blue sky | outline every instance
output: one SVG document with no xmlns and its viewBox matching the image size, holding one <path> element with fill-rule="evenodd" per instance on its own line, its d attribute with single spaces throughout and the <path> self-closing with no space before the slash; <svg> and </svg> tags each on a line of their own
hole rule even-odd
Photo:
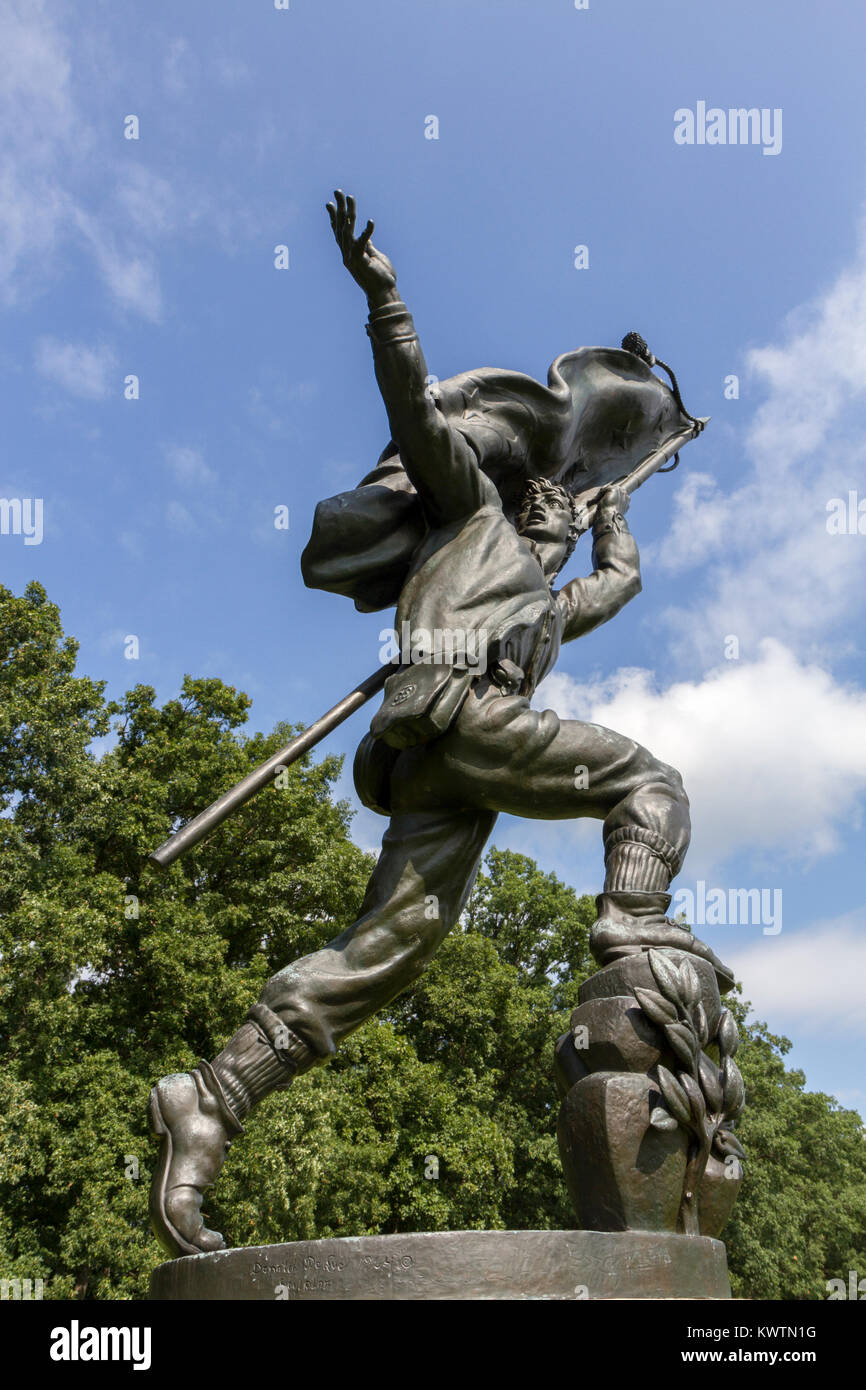
<svg viewBox="0 0 866 1390">
<path fill-rule="evenodd" d="M 866 780 L 866 700 L 862 632 L 866 535 L 828 532 L 828 503 L 865 496 L 866 356 L 866 124 L 861 70 L 866 18 L 849 4 L 699 7 L 682 0 L 594 0 L 582 11 L 571 0 L 295 1 L 283 12 L 271 0 L 77 4 L 2 1 L 0 15 L 4 147 L 0 159 L 0 294 L 3 300 L 1 497 L 44 499 L 42 544 L 0 534 L 0 578 L 16 591 L 38 577 L 81 644 L 80 667 L 118 693 L 141 680 L 169 699 L 185 673 L 218 676 L 253 696 L 251 728 L 313 718 L 374 667 L 384 615 L 357 615 L 349 601 L 303 588 L 298 565 L 317 500 L 352 486 L 374 463 L 388 436 L 364 329 L 365 301 L 340 265 L 323 206 L 335 185 L 354 192 L 396 268 L 433 373 L 441 377 L 486 364 L 544 376 L 554 355 L 583 344 L 615 344 L 633 327 L 676 369 L 688 408 L 713 420 L 672 478 L 657 478 L 636 497 L 629 518 L 643 555 L 644 592 L 613 624 L 567 649 L 538 701 L 622 729 L 683 770 L 693 807 L 695 843 L 677 887 L 781 893 L 782 919 L 697 928 L 736 969 L 759 1015 L 790 1036 L 809 1083 L 863 1110 L 866 950 L 861 811 Z M 599 826 L 502 821 L 493 842 L 530 853 L 581 891 L 598 891 L 602 867 Z M 696 106 L 781 110 L 781 147 L 675 143 L 675 112 Z M 351 754 L 367 723 L 359 714 L 327 746 Z M 376 846 L 384 823 L 360 809 L 355 837 Z M 290 507 L 289 531 L 273 528 L 276 506 Z M 123 398 L 127 375 L 140 378 L 140 399 Z M 278 244 L 289 246 L 290 269 L 273 268 Z M 574 269 L 574 246 L 589 247 L 589 268 Z M 138 116 L 139 140 L 123 138 L 127 116 Z M 590 567 L 584 542 L 567 574 Z M 125 659 L 125 637 L 136 635 L 140 657 Z M 438 140 L 424 138 L 429 116 L 438 117 Z"/>
</svg>

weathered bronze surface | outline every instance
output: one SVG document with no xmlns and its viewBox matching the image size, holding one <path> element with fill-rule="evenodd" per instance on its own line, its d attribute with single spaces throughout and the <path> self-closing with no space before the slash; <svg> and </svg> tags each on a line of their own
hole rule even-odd
<svg viewBox="0 0 866 1390">
<path fill-rule="evenodd" d="M 688 928 L 667 918 L 670 882 L 681 868 L 690 838 L 689 806 L 679 773 L 621 733 L 533 708 L 532 697 L 566 643 L 604 624 L 641 591 L 639 556 L 625 520 L 631 493 L 705 425 L 684 409 L 673 372 L 670 387 L 651 370 L 657 363 L 638 334 L 628 334 L 621 349 L 583 348 L 555 359 L 546 387 L 521 374 L 483 369 L 439 383 L 431 377 L 391 262 L 371 244 L 372 222 L 356 237 L 354 201 L 338 192 L 328 214 L 345 265 L 367 296 L 374 366 L 393 436 L 374 471 L 353 491 L 320 504 L 302 565 L 306 582 L 350 597 L 364 610 L 395 604 L 395 650 L 382 701 L 355 759 L 355 781 L 362 802 L 390 818 L 358 920 L 322 949 L 279 970 L 217 1058 L 157 1083 L 149 1101 L 152 1129 L 162 1142 L 150 1199 L 154 1230 L 171 1256 L 221 1251 L 225 1240 L 202 1222 L 202 1193 L 219 1175 L 228 1146 L 259 1099 L 332 1056 L 343 1039 L 418 977 L 463 909 L 499 812 L 540 819 L 595 818 L 602 823 L 606 873 L 589 944 L 602 970 L 584 987 L 570 1032 L 557 1046 L 561 1149 L 587 1252 L 627 1250 L 629 1233 L 647 1231 L 634 1249 L 691 1248 L 675 1268 L 698 1273 L 701 1232 L 720 1230 L 739 1182 L 739 1148 L 731 1129 L 742 1102 L 742 1083 L 733 1061 L 737 1032 L 719 997 L 732 983 L 731 973 Z M 256 772 L 159 850 L 156 859 L 166 864 L 255 790 L 263 775 Z M 582 531 L 592 528 L 592 573 L 555 587 Z M 377 673 L 319 721 L 324 733 L 384 682 Z M 522 1292 L 545 1297 L 530 1285 L 544 1276 L 546 1254 Z M 545 1235 L 564 1251 L 574 1232 Z M 500 1233 L 461 1233 L 470 1246 Z M 430 1243 L 459 1237 L 411 1237 Z"/>
<path fill-rule="evenodd" d="M 151 1300 L 312 1301 L 546 1300 L 551 1301 L 608 1300 L 731 1299 L 723 1244 L 715 1239 L 635 1232 L 619 1234 L 578 1231 L 462 1231 L 305 1241 L 282 1245 L 249 1247 L 172 1261 L 159 1267 L 151 1277 Z"/>
<path fill-rule="evenodd" d="M 743 1152 L 731 1129 L 743 1106 L 743 1083 L 732 1059 L 738 1043 L 737 1027 L 730 1012 L 722 1006 L 715 972 L 709 963 L 682 952 L 649 950 L 610 963 L 581 986 L 569 1033 L 560 1038 L 555 1048 L 557 1083 L 563 1100 L 557 1129 L 563 1166 L 580 1225 L 607 1230 L 682 1230 L 688 1235 L 718 1235 L 728 1219 L 741 1184 Z"/>
</svg>

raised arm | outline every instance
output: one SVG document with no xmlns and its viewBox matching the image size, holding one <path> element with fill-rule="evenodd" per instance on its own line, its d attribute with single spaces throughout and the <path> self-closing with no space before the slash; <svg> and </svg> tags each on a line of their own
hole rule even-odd
<svg viewBox="0 0 866 1390">
<path fill-rule="evenodd" d="M 372 343 L 376 376 L 404 468 L 417 491 L 430 521 L 436 526 L 471 514 L 486 502 L 499 500 L 496 490 L 479 468 L 475 455 L 463 436 L 451 427 L 430 396 L 427 367 L 411 315 L 398 295 L 394 268 L 390 260 L 370 243 L 374 224 L 369 220 L 359 237 L 355 238 L 356 200 L 337 189 L 334 203 L 326 204 L 333 230 L 346 267 L 367 295 L 369 314 L 367 331 Z"/>
<path fill-rule="evenodd" d="M 558 593 L 557 600 L 564 617 L 563 641 L 570 641 L 591 631 L 617 614 L 642 589 L 637 546 L 624 520 L 630 498 L 620 487 L 606 488 L 599 501 L 593 525 L 592 575 L 573 580 Z"/>
</svg>

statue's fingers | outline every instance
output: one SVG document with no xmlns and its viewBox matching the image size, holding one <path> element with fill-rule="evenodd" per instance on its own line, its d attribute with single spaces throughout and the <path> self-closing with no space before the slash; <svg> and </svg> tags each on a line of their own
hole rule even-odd
<svg viewBox="0 0 866 1390">
<path fill-rule="evenodd" d="M 356 218 L 356 201 L 354 197 L 349 195 L 346 201 L 346 223 L 349 234 L 354 236 L 354 230 Z"/>
<path fill-rule="evenodd" d="M 338 189 L 334 191 L 334 196 L 336 207 L 336 228 L 338 239 L 342 241 L 346 217 L 346 200 L 345 195 L 342 190 Z"/>
<path fill-rule="evenodd" d="M 346 196 L 342 190 L 336 189 L 334 195 L 336 205 L 335 228 L 334 226 L 335 236 L 343 254 L 344 261 L 348 264 L 348 260 L 354 243 L 351 228 L 348 217 Z"/>
<path fill-rule="evenodd" d="M 337 231 L 336 214 L 336 206 L 329 202 L 326 205 L 326 209 L 328 213 L 332 229 L 336 235 Z"/>
<path fill-rule="evenodd" d="M 374 224 L 373 220 L 369 220 L 358 238 L 358 248 L 363 252 L 368 246 L 374 228 Z"/>
</svg>

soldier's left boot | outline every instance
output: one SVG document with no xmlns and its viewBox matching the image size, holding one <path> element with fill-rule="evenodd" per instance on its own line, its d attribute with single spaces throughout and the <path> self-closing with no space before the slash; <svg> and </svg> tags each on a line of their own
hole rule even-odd
<svg viewBox="0 0 866 1390">
<path fill-rule="evenodd" d="M 211 1064 L 203 1060 L 192 1072 L 163 1077 L 150 1093 L 149 1114 L 151 1130 L 162 1142 L 151 1186 L 150 1213 L 153 1232 L 171 1258 L 227 1248 L 223 1235 L 205 1227 L 201 1211 L 204 1190 L 216 1181 L 233 1139 L 244 1132 L 243 1119 L 257 1102 L 272 1091 L 288 1087 L 296 1074 L 316 1060 L 301 1039 L 284 1027 L 278 1018 L 262 1005 L 255 1005 L 246 1021 Z"/>
</svg>

